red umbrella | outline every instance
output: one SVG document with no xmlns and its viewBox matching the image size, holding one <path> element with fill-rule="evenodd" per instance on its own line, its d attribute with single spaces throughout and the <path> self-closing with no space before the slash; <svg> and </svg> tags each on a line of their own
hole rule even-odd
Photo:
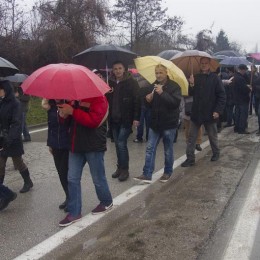
<svg viewBox="0 0 260 260">
<path fill-rule="evenodd" d="M 103 95 L 110 90 L 109 86 L 101 79 L 94 73 L 87 68 L 83 66 L 74 64 L 51 64 L 43 67 L 39 69 L 34 72 L 25 80 L 21 86 L 25 94 L 36 96 L 49 99 L 60 99 L 77 100 L 81 100 L 87 98 L 97 97 Z"/>
<path fill-rule="evenodd" d="M 249 56 L 256 60 L 260 61 L 260 53 L 253 53 L 249 54 Z"/>
</svg>

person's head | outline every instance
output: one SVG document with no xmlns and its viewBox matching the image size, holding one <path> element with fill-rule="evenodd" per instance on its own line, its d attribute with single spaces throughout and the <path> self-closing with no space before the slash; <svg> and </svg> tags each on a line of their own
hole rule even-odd
<svg viewBox="0 0 260 260">
<path fill-rule="evenodd" d="M 112 66 L 112 71 L 114 75 L 117 80 L 122 80 L 124 76 L 124 74 L 127 70 L 127 68 L 122 61 L 115 61 Z"/>
<path fill-rule="evenodd" d="M 208 73 L 210 69 L 210 58 L 204 57 L 203 56 L 200 60 L 200 68 L 202 73 Z"/>
<path fill-rule="evenodd" d="M 104 78 L 101 71 L 96 69 L 92 70 L 92 72 L 94 72 L 97 76 L 103 80 L 104 80 Z"/>
<path fill-rule="evenodd" d="M 158 64 L 157 66 L 156 64 L 155 71 L 155 76 L 157 81 L 161 84 L 165 84 L 167 80 L 167 69 L 164 65 L 160 64 Z"/>
<path fill-rule="evenodd" d="M 238 67 L 238 72 L 242 74 L 242 75 L 246 74 L 246 73 L 248 69 L 248 67 L 244 64 L 240 64 Z"/>
<path fill-rule="evenodd" d="M 13 89 L 11 83 L 7 80 L 3 80 L 5 81 L 0 81 L 0 96 L 1 100 L 5 97 L 11 93 L 13 93 Z"/>
</svg>

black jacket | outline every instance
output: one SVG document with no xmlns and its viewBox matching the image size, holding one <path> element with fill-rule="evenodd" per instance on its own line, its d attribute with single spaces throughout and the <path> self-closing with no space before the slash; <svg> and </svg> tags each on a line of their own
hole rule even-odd
<svg viewBox="0 0 260 260">
<path fill-rule="evenodd" d="M 249 104 L 250 100 L 250 90 L 247 86 L 247 84 L 249 84 L 247 77 L 238 72 L 236 72 L 234 76 L 233 83 L 233 95 L 234 103 L 238 105 L 247 104 Z"/>
<path fill-rule="evenodd" d="M 0 85 L 4 86 L 5 96 L 0 103 L 0 129 L 2 137 L 2 143 L 3 149 L 0 153 L 1 156 L 8 157 L 13 157 L 20 156 L 24 153 L 22 140 L 21 136 L 22 130 L 21 125 L 22 119 L 22 115 L 20 106 L 20 102 L 15 98 L 11 84 L 7 81 L 2 81 Z"/>
<path fill-rule="evenodd" d="M 109 103 L 109 119 L 111 123 L 119 123 L 127 127 L 131 127 L 134 120 L 140 121 L 140 108 L 141 106 L 139 98 L 139 86 L 136 80 L 132 77 L 130 73 L 127 72 L 125 75 L 123 80 L 117 83 L 115 78 L 111 77 L 109 80 L 109 85 L 113 91 L 107 94 L 107 98 Z"/>
<path fill-rule="evenodd" d="M 213 112 L 218 112 L 216 113 L 222 114 L 225 107 L 226 100 L 226 96 L 224 88 L 222 83 L 219 77 L 215 73 L 209 72 L 211 73 L 205 74 L 200 73 L 194 76 L 194 86 L 189 88 L 189 95 L 193 95 L 193 101 L 191 115 L 191 120 L 195 123 L 200 125 L 204 123 L 209 123 L 215 121 L 213 117 Z"/>
<path fill-rule="evenodd" d="M 157 132 L 175 128 L 178 126 L 179 120 L 179 115 L 180 111 L 179 108 L 181 100 L 181 90 L 178 84 L 173 81 L 168 79 L 167 83 L 163 87 L 163 93 L 160 95 L 154 92 L 153 99 L 151 103 L 145 102 L 145 104 L 151 108 L 151 119 L 150 128 Z M 154 84 L 148 87 L 148 92 L 151 93 L 154 88 Z M 157 82 L 154 83 L 157 84 Z"/>
</svg>

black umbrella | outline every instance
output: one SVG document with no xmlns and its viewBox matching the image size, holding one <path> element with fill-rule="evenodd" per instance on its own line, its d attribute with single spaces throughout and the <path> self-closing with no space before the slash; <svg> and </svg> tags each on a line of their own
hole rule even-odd
<svg viewBox="0 0 260 260">
<path fill-rule="evenodd" d="M 224 55 L 230 57 L 239 57 L 240 55 L 236 52 L 232 50 L 222 50 L 224 51 L 220 51 L 213 54 L 213 56 L 222 55 Z"/>
<path fill-rule="evenodd" d="M 180 51 L 178 50 L 165 50 L 156 55 L 167 60 L 169 60 L 175 55 L 178 53 L 180 53 Z"/>
<path fill-rule="evenodd" d="M 252 64 L 244 57 L 228 57 L 224 59 L 220 62 L 220 65 L 225 66 L 237 66 L 241 64 L 250 65 Z"/>
<path fill-rule="evenodd" d="M 131 51 L 121 47 L 114 45 L 110 44 L 108 45 L 97 45 L 93 47 L 87 49 L 79 53 L 73 57 L 78 64 L 84 65 L 92 69 L 103 69 L 112 68 L 112 64 L 116 61 L 121 61 L 125 64 L 128 65 L 133 64 L 133 59 L 137 57 L 137 54 Z"/>
<path fill-rule="evenodd" d="M 4 77 L 8 76 L 13 75 L 18 72 L 19 72 L 19 69 L 10 62 L 7 60 L 1 57 L 0 58 L 0 77 Z"/>
</svg>

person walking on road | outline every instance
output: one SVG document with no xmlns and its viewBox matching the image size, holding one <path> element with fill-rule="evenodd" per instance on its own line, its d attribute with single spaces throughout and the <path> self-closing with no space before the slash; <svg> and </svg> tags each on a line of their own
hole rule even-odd
<svg viewBox="0 0 260 260">
<path fill-rule="evenodd" d="M 249 79 L 246 73 L 248 69 L 246 65 L 241 63 L 238 67 L 238 71 L 234 74 L 233 85 L 233 94 L 235 106 L 235 121 L 234 132 L 236 132 L 239 134 L 248 134 L 250 133 L 246 130 L 247 126 L 248 115 L 249 111 L 250 95 L 252 88 L 249 84 Z"/>
<path fill-rule="evenodd" d="M 71 122 L 70 129 L 70 143 L 71 145 L 69 155 L 68 188 L 69 188 L 68 213 L 66 217 L 58 224 L 63 227 L 67 226 L 77 221 L 81 218 L 81 209 L 82 205 L 81 190 L 81 179 L 83 169 L 86 163 L 88 163 L 93 182 L 95 187 L 96 193 L 100 203 L 96 208 L 92 210 L 92 214 L 99 214 L 104 213 L 113 208 L 113 203 L 112 198 L 107 181 L 105 173 L 104 160 L 104 154 L 106 150 L 106 121 L 108 113 L 108 103 L 105 96 L 100 96 L 102 97 L 90 98 L 68 104 L 62 104 L 58 105 L 59 115 L 64 118 L 70 117 Z"/>
<path fill-rule="evenodd" d="M 109 86 L 111 87 L 112 91 L 106 95 L 109 103 L 109 112 L 110 124 L 115 144 L 117 157 L 117 167 L 116 171 L 112 174 L 112 178 L 118 178 L 119 181 L 126 181 L 129 176 L 129 153 L 127 145 L 127 141 L 129 136 L 132 132 L 132 126 L 137 127 L 139 123 L 140 117 L 140 103 L 138 98 L 139 90 L 139 86 L 137 82 L 133 77 L 130 72 L 126 71 L 126 66 L 120 61 L 115 61 L 112 67 L 112 76 L 109 80 Z"/>
<path fill-rule="evenodd" d="M 134 178 L 134 180 L 140 181 L 142 183 L 151 183 L 155 164 L 156 150 L 161 138 L 163 140 L 165 161 L 164 172 L 160 179 L 161 182 L 167 182 L 173 173 L 174 154 L 173 147 L 174 141 L 179 121 L 179 110 L 181 99 L 181 89 L 178 84 L 168 78 L 167 72 L 167 68 L 160 64 L 155 67 L 156 81 L 149 88 L 149 94 L 145 98 L 146 105 L 150 107 L 151 111 L 151 119 L 148 140 L 146 150 L 145 163 L 143 169 L 143 174 Z"/>
<path fill-rule="evenodd" d="M 69 140 L 69 127 L 68 122 L 61 122 L 60 123 L 61 119 L 58 115 L 57 110 L 57 106 L 60 101 L 43 99 L 42 102 L 42 107 L 47 110 L 48 130 L 47 145 L 49 148 L 49 150 L 53 157 L 56 169 L 58 173 L 60 181 L 66 197 L 64 202 L 59 205 L 59 208 L 67 211 L 67 204 L 69 196 L 68 187 L 68 169 L 69 147 L 70 149 Z"/>
<path fill-rule="evenodd" d="M 1 211 L 7 207 L 11 201 L 15 200 L 17 198 L 17 194 L 10 189 L 4 185 L 2 184 L 0 184 L 0 211 Z"/>
<path fill-rule="evenodd" d="M 204 125 L 205 129 L 207 132 L 213 155 L 212 154 L 211 161 L 216 161 L 219 159 L 220 151 L 218 143 L 217 121 L 220 115 L 224 111 L 226 99 L 225 91 L 222 83 L 220 79 L 216 73 L 210 72 L 210 58 L 204 57 L 200 59 L 200 66 L 201 72 L 193 77 L 193 74 L 189 79 L 189 95 L 193 97 L 193 101 L 191 113 L 191 118 L 189 136 L 186 150 L 186 154 L 187 158 L 181 165 L 183 167 L 189 167 L 195 164 L 195 153 L 196 141 L 200 127 Z"/>
<path fill-rule="evenodd" d="M 33 187 L 33 183 L 30 177 L 30 174 L 28 168 L 24 162 L 22 156 L 24 153 L 23 145 L 21 135 L 22 130 L 21 126 L 22 116 L 20 106 L 20 102 L 16 98 L 14 94 L 13 89 L 9 81 L 5 80 L 6 81 L 0 81 L 0 184 L 3 184 L 4 181 L 6 164 L 8 157 L 12 158 L 14 166 L 20 173 L 24 181 L 24 185 L 20 191 L 20 193 L 24 193 L 29 191 Z"/>
</svg>

